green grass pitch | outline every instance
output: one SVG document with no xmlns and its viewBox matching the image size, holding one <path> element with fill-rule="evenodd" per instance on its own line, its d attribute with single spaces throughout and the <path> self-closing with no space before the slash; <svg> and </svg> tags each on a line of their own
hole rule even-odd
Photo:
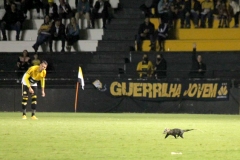
<svg viewBox="0 0 240 160">
<path fill-rule="evenodd" d="M 4 112 L 0 112 L 0 160 L 81 160 L 95 160 L 99 159 L 110 160 L 116 159 L 123 160 L 181 160 L 236 160 L 240 159 L 240 119 L 239 115 L 209 115 L 187 114 L 138 114 L 124 113 L 120 114 L 74 113 L 47 113 L 37 112 L 38 120 L 31 120 L 28 112 L 28 120 L 22 120 L 20 112 L 14 113 Z M 175 139 L 172 135 L 164 139 L 163 129 L 167 127 L 170 128 L 193 129 L 197 129 L 192 131 L 184 133 L 184 139 L 180 138 Z"/>
</svg>

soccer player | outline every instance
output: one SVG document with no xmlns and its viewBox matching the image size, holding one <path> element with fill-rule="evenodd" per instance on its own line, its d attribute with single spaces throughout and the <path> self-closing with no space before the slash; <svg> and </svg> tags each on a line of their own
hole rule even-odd
<svg viewBox="0 0 240 160">
<path fill-rule="evenodd" d="M 22 104 L 23 114 L 22 119 L 27 119 L 26 112 L 26 110 L 28 98 L 29 92 L 31 95 L 31 104 L 32 114 L 31 118 L 35 120 L 38 119 L 35 115 L 37 103 L 37 84 L 40 80 L 41 81 L 42 93 L 42 97 L 45 97 L 45 90 L 44 92 L 45 85 L 46 69 L 48 64 L 44 59 L 39 66 L 33 66 L 28 69 L 24 75 L 22 79 Z"/>
</svg>

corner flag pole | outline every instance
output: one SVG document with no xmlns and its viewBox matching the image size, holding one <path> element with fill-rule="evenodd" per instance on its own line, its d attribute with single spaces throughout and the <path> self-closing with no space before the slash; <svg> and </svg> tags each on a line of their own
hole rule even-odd
<svg viewBox="0 0 240 160">
<path fill-rule="evenodd" d="M 75 103 L 75 104 L 74 108 L 75 112 L 76 113 L 78 101 L 78 94 L 79 82 L 77 82 L 76 89 Z"/>
<path fill-rule="evenodd" d="M 82 88 L 84 91 L 84 87 L 85 85 L 83 75 L 81 67 L 79 65 L 78 77 L 78 81 L 76 87 L 76 93 L 75 100 L 75 104 L 74 108 L 75 112 L 77 111 L 78 97 L 78 93 L 79 83 L 81 83 Z"/>
</svg>

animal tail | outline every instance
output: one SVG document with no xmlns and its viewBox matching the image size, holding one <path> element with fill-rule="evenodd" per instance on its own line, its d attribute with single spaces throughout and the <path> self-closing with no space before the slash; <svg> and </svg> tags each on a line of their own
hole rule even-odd
<svg viewBox="0 0 240 160">
<path fill-rule="evenodd" d="M 182 131 L 186 132 L 191 131 L 196 129 L 186 129 Z"/>
</svg>

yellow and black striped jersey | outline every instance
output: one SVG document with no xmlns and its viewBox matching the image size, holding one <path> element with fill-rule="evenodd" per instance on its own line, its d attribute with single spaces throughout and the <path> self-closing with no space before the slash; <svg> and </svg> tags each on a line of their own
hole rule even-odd
<svg viewBox="0 0 240 160">
<path fill-rule="evenodd" d="M 46 70 L 42 70 L 40 73 L 39 68 L 41 66 L 33 66 L 29 68 L 24 75 L 22 81 L 22 83 L 28 87 L 32 86 L 33 84 L 37 84 L 38 81 L 41 81 L 41 87 L 44 88 L 45 86 L 45 80 L 46 74 Z"/>
</svg>

